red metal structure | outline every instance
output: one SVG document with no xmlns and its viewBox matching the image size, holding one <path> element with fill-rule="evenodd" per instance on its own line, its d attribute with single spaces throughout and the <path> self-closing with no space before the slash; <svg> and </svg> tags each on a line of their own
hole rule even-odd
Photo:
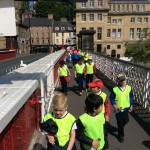
<svg viewBox="0 0 150 150">
<path fill-rule="evenodd" d="M 0 136 L 0 149 L 3 150 L 19 150 L 20 148 L 23 150 L 27 150 L 30 143 L 31 138 L 35 129 L 39 127 L 38 126 L 40 118 L 40 105 L 38 97 L 39 97 L 39 93 L 37 89 L 31 96 L 28 100 L 24 105 L 13 119 L 5 129 Z M 33 103 L 33 101 L 36 101 L 36 103 Z"/>
<path fill-rule="evenodd" d="M 16 51 L 14 50 L 12 51 L 1 51 L 0 54 L 0 60 L 4 60 L 14 58 L 16 57 Z"/>
</svg>

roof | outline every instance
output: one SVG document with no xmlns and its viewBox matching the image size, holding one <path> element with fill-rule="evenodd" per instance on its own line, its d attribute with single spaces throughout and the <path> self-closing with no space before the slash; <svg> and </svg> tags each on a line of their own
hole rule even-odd
<svg viewBox="0 0 150 150">
<path fill-rule="evenodd" d="M 23 22 L 23 25 L 25 25 L 29 27 L 29 26 L 33 27 L 31 26 L 52 26 L 52 19 L 44 18 L 25 18 Z"/>
<path fill-rule="evenodd" d="M 69 27 L 73 29 L 73 30 L 70 31 L 74 31 L 74 27 L 76 27 L 76 26 L 72 24 L 72 23 L 68 21 L 64 22 L 60 21 L 54 21 L 54 31 L 57 32 L 62 32 L 62 29 L 60 28 L 64 27 L 63 31 L 65 32 L 66 30 L 68 32 L 69 31 L 68 28 Z M 59 27 L 59 30 L 56 30 L 55 27 Z"/>
<path fill-rule="evenodd" d="M 150 0 L 109 0 L 108 3 L 142 3 L 140 4 L 145 3 L 150 3 Z"/>
</svg>

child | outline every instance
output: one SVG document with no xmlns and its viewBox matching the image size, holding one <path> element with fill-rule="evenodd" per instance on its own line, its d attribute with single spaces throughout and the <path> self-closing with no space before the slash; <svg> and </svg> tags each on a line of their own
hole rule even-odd
<svg viewBox="0 0 150 150">
<path fill-rule="evenodd" d="M 64 61 L 65 60 L 62 60 L 59 62 L 60 66 L 58 69 L 59 78 L 61 83 L 62 88 L 62 92 L 67 95 L 68 89 L 67 83 L 68 84 L 69 83 L 69 79 L 68 76 L 70 76 L 70 72 L 67 66 Z"/>
<path fill-rule="evenodd" d="M 79 141 L 80 142 L 81 150 L 89 150 L 92 148 L 96 149 L 97 150 L 102 150 L 104 146 L 105 143 L 104 138 L 104 126 L 105 120 L 102 113 L 99 113 L 102 111 L 102 107 L 103 101 L 101 97 L 97 95 L 93 94 L 91 94 L 86 98 L 85 102 L 86 112 L 82 115 L 81 115 L 77 121 L 77 124 L 76 137 Z"/>
<path fill-rule="evenodd" d="M 75 65 L 78 61 L 79 57 L 78 50 L 77 51 L 76 46 L 73 50 L 71 57 L 73 65 L 73 69 Z"/>
<path fill-rule="evenodd" d="M 107 136 L 108 138 L 107 130 L 109 129 L 107 129 L 110 113 L 110 104 L 106 94 L 100 90 L 104 87 L 102 86 L 104 86 L 102 81 L 99 79 L 94 79 L 96 80 L 92 80 L 94 81 L 88 84 L 91 90 L 91 92 L 88 92 L 87 95 L 93 94 L 98 95 L 101 97 L 102 97 L 103 101 L 103 108 L 102 112 L 105 118 L 105 122 L 106 121 L 104 126 L 105 132 L 105 150 L 109 149 L 108 148 L 108 141 Z"/>
<path fill-rule="evenodd" d="M 71 61 L 71 56 L 70 52 L 67 52 L 66 57 L 66 62 L 68 66 Z"/>
<path fill-rule="evenodd" d="M 93 77 L 95 72 L 96 72 L 96 68 L 95 64 L 92 60 L 92 56 L 90 56 L 88 57 L 88 61 L 89 62 L 85 63 L 86 67 L 86 91 L 88 91 L 88 84 L 93 81 Z"/>
<path fill-rule="evenodd" d="M 124 142 L 124 127 L 129 121 L 128 111 L 129 112 L 131 112 L 133 109 L 133 104 L 132 99 L 133 101 L 133 96 L 132 91 L 130 86 L 126 84 L 126 79 L 124 74 L 122 73 L 120 73 L 117 77 L 118 85 L 115 87 L 114 87 L 112 92 L 110 96 L 111 105 L 112 104 L 114 109 L 117 122 L 118 130 L 118 141 L 122 143 Z"/>
<path fill-rule="evenodd" d="M 76 127 L 75 118 L 74 116 L 67 112 L 68 105 L 68 101 L 67 96 L 66 96 L 62 93 L 58 93 L 53 97 L 52 104 L 52 111 L 45 115 L 44 119 L 44 123 L 52 121 L 51 122 L 53 123 L 48 123 L 49 125 L 48 131 L 53 130 L 51 133 L 50 131 L 48 135 L 47 133 L 47 139 L 48 141 L 47 146 L 47 150 L 76 150 L 75 144 L 75 131 Z M 55 128 L 56 130 L 54 130 L 54 126 Z M 57 126 L 58 129 L 56 129 Z"/>
<path fill-rule="evenodd" d="M 79 61 L 75 66 L 75 77 L 77 80 L 78 85 L 79 89 L 79 94 L 81 97 L 83 90 L 83 83 L 85 70 L 85 66 L 83 57 L 81 57 L 80 56 Z"/>
</svg>

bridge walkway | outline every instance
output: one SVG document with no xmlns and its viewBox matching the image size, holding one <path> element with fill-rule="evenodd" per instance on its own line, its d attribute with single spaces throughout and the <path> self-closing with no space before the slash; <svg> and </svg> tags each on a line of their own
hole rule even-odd
<svg viewBox="0 0 150 150">
<path fill-rule="evenodd" d="M 113 110 L 111 106 L 110 124 L 109 131 L 109 135 L 108 139 L 109 143 L 109 150 L 149 150 L 150 148 L 150 138 L 148 134 L 150 133 L 148 126 L 142 127 L 141 126 L 134 117 L 133 113 L 129 115 L 130 120 L 128 124 L 126 125 L 125 130 L 125 139 L 124 143 L 120 143 L 117 139 L 117 128 L 115 115 L 113 114 Z M 74 72 L 71 65 L 70 69 L 71 73 L 71 76 L 72 74 L 69 86 L 69 91 L 67 97 L 68 95 L 69 102 L 69 106 L 68 111 L 74 115 L 77 118 L 83 113 L 84 109 L 84 101 L 86 96 L 86 92 L 83 93 L 80 97 L 77 93 L 77 85 L 75 81 L 74 80 Z M 107 94 L 109 98 L 110 90 L 114 85 L 114 83 L 105 77 L 102 73 L 98 72 L 97 75 L 97 76 L 103 80 L 105 86 L 103 89 L 104 92 L 107 93 Z M 42 149 L 43 150 L 45 149 L 45 145 L 43 145 L 43 143 L 45 144 L 45 141 L 40 138 L 40 142 L 41 144 L 39 144 L 39 138 L 34 146 L 34 148 L 29 148 L 31 149 L 38 150 Z M 78 150 L 80 150 L 79 144 L 77 140 L 76 143 Z M 96 75 L 95 78 L 97 78 Z"/>
</svg>

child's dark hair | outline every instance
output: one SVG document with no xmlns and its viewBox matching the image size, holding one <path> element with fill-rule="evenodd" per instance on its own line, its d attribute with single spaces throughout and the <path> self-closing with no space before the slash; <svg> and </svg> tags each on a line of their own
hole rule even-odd
<svg viewBox="0 0 150 150">
<path fill-rule="evenodd" d="M 84 61 L 84 59 L 81 55 L 81 57 L 79 57 L 78 61 Z"/>
<path fill-rule="evenodd" d="M 85 103 L 87 112 L 92 113 L 94 112 L 94 107 L 96 109 L 100 108 L 98 107 L 103 104 L 103 100 L 102 97 L 98 96 L 100 95 L 90 94 L 90 96 L 89 94 L 85 100 Z"/>
<path fill-rule="evenodd" d="M 66 64 L 65 63 L 65 61 L 64 60 L 60 60 L 59 64 L 62 65 Z"/>
</svg>

